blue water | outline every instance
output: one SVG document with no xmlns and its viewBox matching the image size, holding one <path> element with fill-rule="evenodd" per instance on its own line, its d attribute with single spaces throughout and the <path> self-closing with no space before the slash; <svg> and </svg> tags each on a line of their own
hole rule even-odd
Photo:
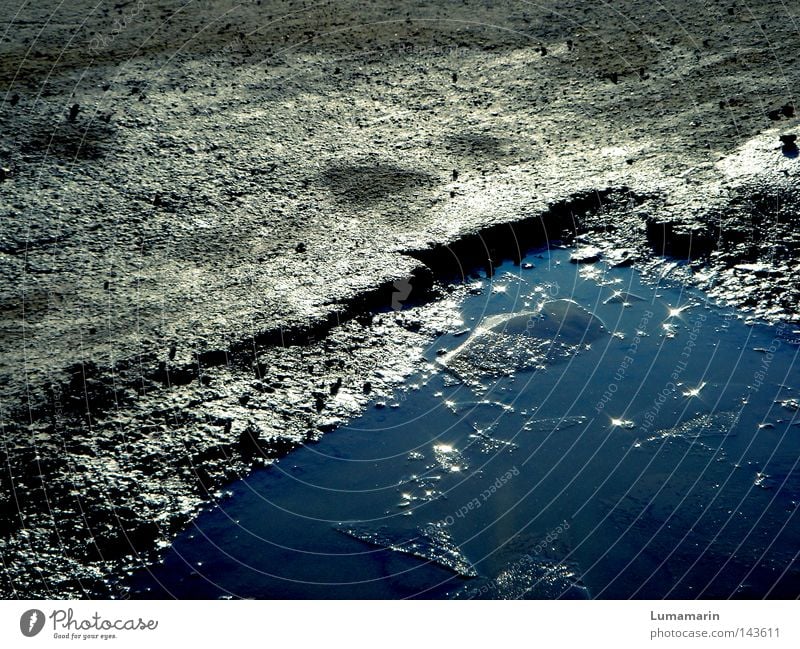
<svg viewBox="0 0 800 649">
<path fill-rule="evenodd" d="M 796 335 L 791 326 L 751 323 L 732 310 L 708 304 L 701 294 L 665 279 L 644 279 L 631 269 L 569 264 L 569 250 L 555 249 L 531 253 L 521 266 L 503 264 L 492 277 L 480 276 L 457 306 L 464 324 L 436 340 L 427 351 L 427 364 L 391 401 L 372 405 L 361 418 L 230 486 L 230 496 L 205 512 L 177 539 L 160 564 L 130 577 L 133 597 L 362 598 L 659 598 L 796 597 L 800 595 L 800 469 L 800 430 Z M 549 346 L 523 363 L 512 353 L 505 371 L 496 358 L 484 368 L 479 344 L 462 348 L 460 373 L 444 365 L 470 337 L 484 318 L 504 313 L 535 312 L 539 304 L 571 299 L 573 303 Z M 580 327 L 590 322 L 595 334 L 588 343 Z"/>
</svg>

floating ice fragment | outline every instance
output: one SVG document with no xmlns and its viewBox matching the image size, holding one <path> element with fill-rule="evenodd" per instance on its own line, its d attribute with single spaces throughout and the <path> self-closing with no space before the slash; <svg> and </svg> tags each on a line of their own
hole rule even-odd
<svg viewBox="0 0 800 649">
<path fill-rule="evenodd" d="M 712 414 L 703 414 L 680 424 L 672 428 L 660 430 L 645 441 L 651 442 L 668 438 L 680 438 L 694 440 L 703 437 L 713 437 L 718 436 L 729 437 L 735 435 L 735 428 L 739 415 L 735 412 L 721 412 Z"/>
<path fill-rule="evenodd" d="M 585 416 L 568 416 L 566 417 L 556 417 L 550 418 L 532 419 L 524 424 L 523 429 L 527 431 L 549 433 L 584 424 L 589 418 Z"/>
<path fill-rule="evenodd" d="M 603 304 L 612 304 L 616 303 L 623 304 L 623 306 L 627 306 L 634 302 L 643 301 L 646 299 L 640 296 L 624 291 L 617 290 L 612 293 L 612 295 L 604 300 Z"/>
<path fill-rule="evenodd" d="M 478 576 L 478 572 L 453 541 L 448 531 L 440 524 L 430 524 L 423 529 L 409 530 L 391 530 L 384 526 L 376 529 L 358 526 L 340 525 L 336 529 L 346 535 L 371 545 L 406 554 L 429 561 L 452 571 L 459 576 L 469 578 Z"/>
<path fill-rule="evenodd" d="M 582 346 L 608 334 L 602 321 L 572 300 L 562 299 L 542 303 L 536 310 L 493 316 L 484 319 L 469 338 L 460 346 L 450 353 L 442 357 L 440 362 L 462 379 L 475 383 L 486 374 L 497 376 L 510 375 L 516 371 L 546 367 L 547 363 L 572 357 Z"/>
<path fill-rule="evenodd" d="M 437 444 L 433 446 L 434 457 L 439 467 L 448 472 L 458 472 L 467 468 L 467 464 L 463 455 L 451 445 L 447 444 Z"/>
<path fill-rule="evenodd" d="M 602 250 L 600 248 L 593 246 L 584 246 L 575 250 L 570 257 L 570 262 L 578 264 L 591 263 L 597 262 L 600 258 L 602 254 Z"/>
<path fill-rule="evenodd" d="M 495 577 L 478 586 L 471 584 L 465 586 L 451 595 L 452 599 L 499 599 L 503 600 L 518 599 L 591 599 L 588 590 L 581 582 L 577 569 L 567 563 L 544 560 L 538 560 L 532 555 L 525 556 L 510 564 Z"/>
</svg>

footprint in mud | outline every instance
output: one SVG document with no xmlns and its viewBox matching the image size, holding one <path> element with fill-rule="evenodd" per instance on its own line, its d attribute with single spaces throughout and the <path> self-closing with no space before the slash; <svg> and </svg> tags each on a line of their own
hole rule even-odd
<svg viewBox="0 0 800 649">
<path fill-rule="evenodd" d="M 374 546 L 389 550 L 406 554 L 429 561 L 450 570 L 460 577 L 469 578 L 478 576 L 478 572 L 453 541 L 451 535 L 441 525 L 431 524 L 423 529 L 409 530 L 391 530 L 386 527 L 374 529 L 356 526 L 340 526 L 335 529 L 341 533 Z"/>
<path fill-rule="evenodd" d="M 542 303 L 536 310 L 487 317 L 469 338 L 451 353 L 441 357 L 440 362 L 462 380 L 476 385 L 484 375 L 497 376 L 507 376 L 521 370 L 542 369 L 548 364 L 570 358 L 585 346 L 609 333 L 601 320 L 572 300 L 561 299 Z"/>
<path fill-rule="evenodd" d="M 327 167 L 322 175 L 322 180 L 338 200 L 360 204 L 375 203 L 414 190 L 429 189 L 435 186 L 438 181 L 434 176 L 420 171 L 386 163 L 365 163 L 334 164 Z"/>
</svg>

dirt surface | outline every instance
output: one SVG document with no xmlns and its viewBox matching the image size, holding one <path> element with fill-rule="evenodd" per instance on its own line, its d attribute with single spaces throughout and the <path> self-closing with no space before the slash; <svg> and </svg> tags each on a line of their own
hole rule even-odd
<svg viewBox="0 0 800 649">
<path fill-rule="evenodd" d="M 0 456 L 0 597 L 100 597 L 124 595 L 116 581 L 125 570 L 151 562 L 202 505 L 222 496 L 225 483 L 325 433 L 373 401 L 387 398 L 419 360 L 420 350 L 453 327 L 445 304 L 462 290 L 441 280 L 554 239 L 595 245 L 615 262 L 672 272 L 760 318 L 797 321 L 800 284 L 795 94 L 800 74 L 800 13 L 792 3 L 776 2 L 460 2 L 456 3 L 159 1 L 38 3 L 4 0 L 0 6 L 0 310 Z"/>
</svg>

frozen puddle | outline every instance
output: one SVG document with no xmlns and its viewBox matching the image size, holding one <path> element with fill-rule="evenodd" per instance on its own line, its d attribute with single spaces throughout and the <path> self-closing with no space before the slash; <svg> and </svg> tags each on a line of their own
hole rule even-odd
<svg viewBox="0 0 800 649">
<path fill-rule="evenodd" d="M 371 598 L 598 598 L 799 597 L 800 497 L 800 385 L 796 364 L 798 333 L 790 326 L 756 324 L 663 277 L 647 282 L 631 269 L 571 263 L 568 249 L 533 252 L 520 267 L 505 263 L 492 277 L 474 276 L 463 298 L 443 304 L 443 321 L 462 323 L 433 341 L 426 353 L 426 375 L 410 379 L 416 389 L 399 392 L 394 408 L 369 408 L 362 417 L 229 487 L 232 496 L 206 511 L 175 542 L 161 563 L 128 579 L 134 597 Z"/>
</svg>

